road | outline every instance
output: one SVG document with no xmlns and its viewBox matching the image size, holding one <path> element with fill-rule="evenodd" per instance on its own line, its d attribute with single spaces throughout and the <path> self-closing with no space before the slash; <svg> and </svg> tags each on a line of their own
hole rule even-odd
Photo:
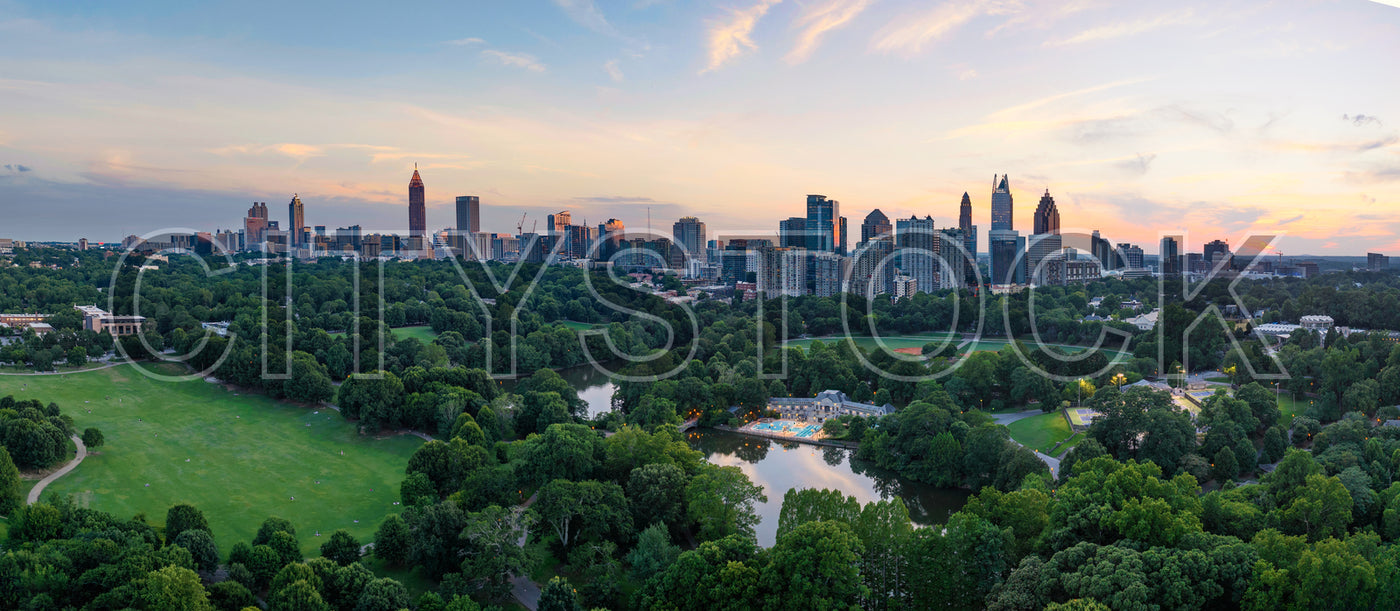
<svg viewBox="0 0 1400 611">
<path fill-rule="evenodd" d="M 80 464 L 87 455 L 87 450 L 81 439 L 77 436 L 70 436 L 76 445 L 76 454 L 73 460 L 56 471 L 41 480 L 30 492 L 26 503 L 32 505 L 38 501 L 43 491 L 49 484 L 70 472 Z"/>
</svg>

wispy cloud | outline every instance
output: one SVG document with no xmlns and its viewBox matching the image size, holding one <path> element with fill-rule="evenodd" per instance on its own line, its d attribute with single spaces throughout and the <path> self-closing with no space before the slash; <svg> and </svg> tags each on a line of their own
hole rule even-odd
<svg viewBox="0 0 1400 611">
<path fill-rule="evenodd" d="M 1127 172 L 1140 175 L 1145 175 L 1148 171 L 1153 161 L 1157 158 L 1157 154 L 1147 154 L 1137 153 L 1134 158 L 1128 159 L 1118 163 L 1117 167 Z"/>
<path fill-rule="evenodd" d="M 482 51 L 482 56 L 490 59 L 502 65 L 521 68 L 534 72 L 542 73 L 546 71 L 546 66 L 532 55 L 524 53 L 516 53 L 490 49 Z"/>
<path fill-rule="evenodd" d="M 482 45 L 486 44 L 486 41 L 480 38 L 470 37 L 466 38 L 444 41 L 442 44 L 449 46 L 465 46 Z"/>
<path fill-rule="evenodd" d="M 614 82 L 620 82 L 624 81 L 625 77 L 619 66 L 619 60 L 613 59 L 606 62 L 603 67 L 604 70 Z"/>
<path fill-rule="evenodd" d="M 219 155 L 258 155 L 271 153 L 293 158 L 299 161 L 303 161 L 309 158 L 323 156 L 327 147 L 318 145 L 295 143 L 278 143 L 267 145 L 232 145 L 210 150 L 209 152 Z"/>
<path fill-rule="evenodd" d="M 872 48 L 883 53 L 901 53 L 909 55 L 918 53 L 927 45 L 940 39 L 961 27 L 976 17 L 986 14 L 1001 14 L 1011 11 L 1009 7 L 1001 3 L 984 0 L 963 0 L 943 3 L 932 9 L 917 15 L 900 17 L 879 31 L 872 42 Z"/>
<path fill-rule="evenodd" d="M 785 58 L 788 62 L 794 64 L 805 61 L 820 43 L 822 37 L 828 32 L 846 25 L 869 6 L 872 0 L 829 0 L 823 3 L 809 6 L 794 22 L 794 27 L 802 30 L 794 47 Z"/>
<path fill-rule="evenodd" d="M 755 50 L 757 47 L 751 38 L 751 34 L 758 22 L 771 8 L 782 0 L 759 0 L 754 4 L 744 9 L 730 9 L 725 17 L 709 21 L 707 34 L 708 48 L 708 63 L 701 73 L 713 71 L 747 51 Z"/>
<path fill-rule="evenodd" d="M 560 8 L 576 23 L 595 32 L 611 36 L 618 36 L 618 32 L 606 18 L 599 7 L 591 0 L 554 0 L 554 4 Z"/>
<path fill-rule="evenodd" d="M 7 164 L 2 167 L 7 171 L 23 173 L 32 171 L 32 168 L 21 164 Z"/>
<path fill-rule="evenodd" d="M 1379 127 L 1383 126 L 1383 122 L 1380 118 L 1373 115 L 1359 114 L 1353 115 L 1343 114 L 1341 120 L 1349 122 L 1358 127 L 1373 125 Z"/>
<path fill-rule="evenodd" d="M 1062 46 L 1117 39 L 1143 34 L 1158 29 L 1165 27 L 1190 24 L 1196 22 L 1194 11 L 1189 8 L 1175 13 L 1123 23 L 1111 24 L 1088 29 L 1064 39 L 1046 41 L 1044 46 Z"/>
</svg>

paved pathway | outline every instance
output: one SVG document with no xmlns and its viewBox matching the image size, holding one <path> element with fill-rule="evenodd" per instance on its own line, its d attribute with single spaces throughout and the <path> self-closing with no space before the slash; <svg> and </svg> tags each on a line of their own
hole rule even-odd
<svg viewBox="0 0 1400 611">
<path fill-rule="evenodd" d="M 532 611 L 537 610 L 541 592 L 541 586 L 532 581 L 528 574 L 515 575 L 511 580 L 513 596 L 521 605 Z M 529 508 L 538 499 L 538 493 L 534 493 L 522 504 L 515 508 L 515 512 L 519 514 Z M 527 528 L 522 530 L 522 535 L 517 543 L 523 548 L 528 542 L 529 532 Z"/>
<path fill-rule="evenodd" d="M 43 490 L 51 483 L 76 468 L 84 459 L 87 455 L 87 450 L 81 439 L 77 436 L 70 437 L 76 445 L 76 455 L 74 459 L 64 466 L 41 480 L 29 493 L 27 503 L 31 505 L 38 501 Z"/>
<path fill-rule="evenodd" d="M 992 414 L 994 421 L 1004 426 L 1020 420 L 1045 413 L 1039 409 L 1035 409 L 1018 412 L 1008 413 Z M 1037 451 L 1033 450 L 1037 456 L 1051 468 L 1053 474 L 1058 478 L 1059 473 L 1060 459 L 1055 458 Z M 1012 441 L 1024 446 L 1012 438 Z"/>
</svg>

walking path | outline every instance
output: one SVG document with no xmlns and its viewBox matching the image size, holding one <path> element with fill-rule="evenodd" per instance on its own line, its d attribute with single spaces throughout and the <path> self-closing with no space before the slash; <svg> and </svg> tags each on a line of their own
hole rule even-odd
<svg viewBox="0 0 1400 611">
<path fill-rule="evenodd" d="M 992 414 L 994 421 L 998 424 L 1005 426 L 1020 420 L 1045 413 L 1041 410 L 1036 409 L 1010 413 Z M 1058 477 L 1059 473 L 1060 459 L 1055 458 L 1035 450 L 1031 450 L 1052 469 L 1052 474 Z M 1025 447 L 1024 445 L 1014 439 L 1011 440 Z"/>
<path fill-rule="evenodd" d="M 74 459 L 64 466 L 41 480 L 29 493 L 27 503 L 31 505 L 38 501 L 42 492 L 49 484 L 70 472 L 80 464 L 87 455 L 87 450 L 81 439 L 77 436 L 70 436 L 76 445 L 76 455 Z"/>
<path fill-rule="evenodd" d="M 127 360 L 118 362 L 109 362 L 103 365 L 96 367 L 66 371 L 32 372 L 25 373 L 13 372 L 0 372 L 0 375 L 7 376 L 46 376 L 63 375 L 101 370 L 127 364 Z"/>
<path fill-rule="evenodd" d="M 522 574 L 511 577 L 512 595 L 520 604 L 531 611 L 535 611 L 538 607 L 541 591 L 541 586 L 533 582 L 528 574 Z M 535 493 L 522 504 L 514 509 L 518 514 L 529 508 L 538 499 L 538 493 Z M 518 543 L 523 548 L 528 541 L 529 533 L 527 526 L 523 531 Z"/>
</svg>

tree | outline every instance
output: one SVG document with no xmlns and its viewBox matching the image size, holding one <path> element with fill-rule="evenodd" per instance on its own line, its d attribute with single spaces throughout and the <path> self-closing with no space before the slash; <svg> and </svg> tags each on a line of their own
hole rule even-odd
<svg viewBox="0 0 1400 611">
<path fill-rule="evenodd" d="M 355 611 L 397 611 L 408 607 L 410 603 L 409 595 L 405 587 L 398 581 L 387 578 L 380 578 L 369 582 L 364 588 L 355 605 Z"/>
<path fill-rule="evenodd" d="M 627 481 L 627 496 L 633 513 L 634 525 L 648 525 L 660 522 L 677 531 L 684 526 L 683 521 L 686 515 L 685 489 L 687 482 L 686 475 L 679 466 L 672 464 L 647 464 L 632 470 Z"/>
<path fill-rule="evenodd" d="M 467 514 L 460 538 L 464 544 L 461 567 L 463 576 L 481 597 L 492 599 L 504 598 L 510 594 L 512 578 L 524 573 L 527 560 L 527 553 L 520 543 L 526 532 L 526 518 L 522 513 L 495 505 L 490 505 L 481 511 Z"/>
<path fill-rule="evenodd" d="M 1219 451 L 1214 455 L 1212 465 L 1214 477 L 1217 481 L 1222 483 L 1233 480 L 1239 473 L 1239 465 L 1234 451 L 1228 447 L 1221 447 Z"/>
<path fill-rule="evenodd" d="M 285 531 L 280 531 L 273 534 L 268 544 L 278 555 L 282 565 L 293 562 L 300 562 L 303 558 L 300 549 L 299 543 L 294 535 Z"/>
<path fill-rule="evenodd" d="M 21 487 L 21 479 L 18 469 L 12 460 L 8 450 L 0 444 L 0 514 L 11 515 L 18 509 L 23 498 Z"/>
<path fill-rule="evenodd" d="M 217 609 L 221 611 L 238 611 L 250 606 L 256 607 L 257 600 L 253 593 L 241 583 L 232 579 L 212 584 L 206 588 L 210 602 Z"/>
<path fill-rule="evenodd" d="M 189 504 L 177 504 L 168 509 L 166 519 L 166 541 L 173 544 L 180 534 L 187 530 L 202 530 L 210 533 L 210 528 L 206 519 L 200 510 Z"/>
<path fill-rule="evenodd" d="M 1327 537 L 1344 535 L 1352 516 L 1353 498 L 1338 478 L 1315 474 L 1307 476 L 1305 483 L 1294 500 L 1282 512 L 1281 520 L 1288 532 L 1307 536 L 1310 541 L 1318 541 Z"/>
<path fill-rule="evenodd" d="M 741 534 L 751 537 L 759 520 L 755 504 L 768 501 L 761 486 L 754 485 L 738 467 L 706 465 L 691 481 L 686 490 L 687 512 L 692 521 L 699 523 L 701 540 L 716 540 L 732 534 Z"/>
<path fill-rule="evenodd" d="M 407 563 L 412 544 L 408 526 L 398 514 L 389 514 L 381 523 L 374 538 L 373 554 L 384 561 L 389 565 L 395 567 L 403 566 Z"/>
<path fill-rule="evenodd" d="M 272 592 L 269 598 L 268 611 L 330 611 L 331 607 L 325 602 L 317 588 L 306 580 L 296 580 Z"/>
<path fill-rule="evenodd" d="M 273 516 L 265 519 L 262 523 L 252 542 L 253 546 L 261 545 L 270 543 L 274 534 L 278 532 L 285 532 L 295 536 L 295 529 L 290 521 L 282 518 Z"/>
<path fill-rule="evenodd" d="M 98 428 L 94 427 L 89 427 L 84 430 L 81 437 L 83 444 L 89 449 L 97 448 L 104 444 L 104 436 Z"/>
<path fill-rule="evenodd" d="M 859 567 L 863 546 L 846 523 L 824 520 L 803 523 L 779 538 L 769 555 L 769 562 L 761 576 L 761 584 L 767 596 L 764 607 L 770 609 L 860 609 L 858 601 L 870 593 L 862 584 Z"/>
<path fill-rule="evenodd" d="M 602 442 L 597 433 L 585 426 L 574 424 L 555 424 L 550 426 L 541 434 L 529 436 L 519 449 L 522 462 L 519 471 L 523 480 L 538 485 L 543 485 L 555 479 L 566 479 L 574 481 L 589 479 L 602 462 Z"/>
<path fill-rule="evenodd" d="M 189 551 L 198 569 L 207 572 L 212 572 L 218 568 L 220 558 L 213 536 L 206 530 L 190 529 L 179 533 L 172 543 L 184 548 Z"/>
<path fill-rule="evenodd" d="M 552 578 L 542 590 L 537 609 L 539 611 L 582 611 L 582 607 L 579 602 L 576 590 L 565 579 L 556 576 Z"/>
<path fill-rule="evenodd" d="M 320 547 L 321 555 L 343 566 L 356 562 L 361 558 L 361 544 L 344 529 L 338 529 L 330 536 L 329 540 Z"/>
<path fill-rule="evenodd" d="M 680 548 L 672 543 L 666 527 L 658 522 L 643 530 L 639 536 L 637 546 L 626 556 L 634 579 L 643 583 L 652 576 L 667 569 L 679 556 L 681 552 Z"/>
<path fill-rule="evenodd" d="M 1281 426 L 1272 426 L 1265 432 L 1262 443 L 1262 451 L 1260 461 L 1266 464 L 1276 463 L 1284 456 L 1287 450 L 1287 444 L 1284 431 Z"/>
<path fill-rule="evenodd" d="M 206 592 L 202 585 L 199 577 L 194 571 L 176 566 L 167 566 L 148 573 L 137 585 L 135 596 L 138 608 L 156 611 L 214 611 Z"/>
<path fill-rule="evenodd" d="M 804 523 L 828 520 L 850 525 L 858 521 L 861 511 L 861 506 L 853 496 L 846 496 L 838 490 L 816 489 L 789 489 L 784 496 L 780 512 L 779 521 L 776 537 L 781 538 Z"/>
<path fill-rule="evenodd" d="M 550 482 L 538 491 L 538 500 L 532 508 L 538 515 L 541 521 L 553 530 L 563 548 L 567 551 L 578 539 L 624 541 L 632 532 L 631 516 L 625 496 L 619 486 L 610 482 L 587 481 L 575 482 L 560 479 Z"/>
</svg>

